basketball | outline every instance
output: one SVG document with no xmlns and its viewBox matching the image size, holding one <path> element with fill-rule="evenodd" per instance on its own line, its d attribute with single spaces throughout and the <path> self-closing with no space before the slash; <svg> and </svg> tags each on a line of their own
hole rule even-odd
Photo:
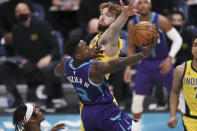
<svg viewBox="0 0 197 131">
<path fill-rule="evenodd" d="M 159 35 L 155 25 L 150 22 L 146 21 L 142 21 L 140 22 L 133 27 L 132 32 L 132 39 L 133 43 L 139 47 L 143 46 L 147 46 L 148 44 L 152 44 L 150 43 L 153 38 L 156 37 L 158 38 L 156 38 L 158 41 Z"/>
</svg>

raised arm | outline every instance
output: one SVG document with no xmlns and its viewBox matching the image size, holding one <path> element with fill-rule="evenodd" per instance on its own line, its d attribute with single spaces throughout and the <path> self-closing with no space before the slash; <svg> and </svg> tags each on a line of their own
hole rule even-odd
<svg viewBox="0 0 197 131">
<path fill-rule="evenodd" d="M 126 57 L 120 57 L 116 59 L 106 62 L 99 61 L 95 62 L 95 65 L 94 63 L 96 71 L 98 71 L 98 73 L 97 74 L 101 76 L 103 76 L 108 73 L 112 73 L 128 65 L 133 64 L 134 64 L 143 58 L 144 58 L 144 54 L 143 53 L 139 53 Z"/>
<path fill-rule="evenodd" d="M 124 5 L 122 1 L 123 0 L 120 0 L 121 8 L 121 13 L 115 21 L 115 22 L 111 24 L 109 28 L 104 32 L 100 40 L 99 39 L 99 43 L 105 42 L 107 41 L 108 43 L 114 45 L 112 44 L 117 44 L 117 42 L 119 38 L 119 33 L 120 31 L 123 27 L 127 21 L 129 17 L 130 16 L 137 15 L 137 11 L 135 10 L 134 3 L 132 0 L 128 6 L 126 6 Z"/>
<path fill-rule="evenodd" d="M 142 47 L 143 51 L 142 53 L 139 53 L 131 55 L 127 57 L 121 57 L 107 62 L 97 61 L 94 63 L 93 64 L 90 70 L 90 79 L 96 84 L 97 84 L 101 83 L 102 79 L 103 78 L 105 74 L 114 72 L 115 71 L 128 65 L 133 64 L 137 62 L 143 58 L 151 54 L 152 50 L 155 46 L 157 40 L 155 38 L 154 42 L 151 43 L 154 43 L 146 47 Z"/>
<path fill-rule="evenodd" d="M 68 58 L 69 57 L 64 57 L 59 64 L 57 64 L 53 71 L 53 74 L 58 77 L 62 76 L 65 72 L 64 67 L 65 63 Z"/>
<path fill-rule="evenodd" d="M 174 71 L 173 81 L 171 94 L 170 95 L 170 118 L 168 122 L 168 126 L 171 128 L 174 128 L 176 125 L 178 121 L 177 116 L 176 118 L 176 114 L 178 103 L 180 92 L 182 85 L 182 78 L 184 70 L 184 64 L 177 66 Z"/>
</svg>

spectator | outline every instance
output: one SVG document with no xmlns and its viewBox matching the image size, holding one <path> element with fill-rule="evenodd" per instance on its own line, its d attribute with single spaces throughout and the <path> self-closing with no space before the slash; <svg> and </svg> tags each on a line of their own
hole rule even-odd
<svg viewBox="0 0 197 131">
<path fill-rule="evenodd" d="M 189 24 L 197 26 L 197 22 L 196 17 L 197 19 L 197 12 L 196 14 L 197 10 L 197 0 L 187 0 L 187 3 L 189 7 L 188 6 L 189 9 L 188 10 Z"/>
<path fill-rule="evenodd" d="M 48 15 L 48 19 L 53 26 L 57 31 L 60 31 L 65 41 L 66 39 L 67 41 L 68 34 L 72 29 L 78 26 L 77 21 L 77 15 L 80 1 L 78 0 L 51 0 L 52 5 L 49 9 L 50 11 Z"/>
<path fill-rule="evenodd" d="M 171 24 L 175 27 L 180 34 L 183 39 L 183 44 L 180 50 L 176 56 L 176 62 L 175 66 L 178 65 L 179 65 L 188 60 L 192 59 L 191 49 L 190 48 L 192 44 L 192 38 L 193 38 L 195 34 L 191 31 L 186 28 L 186 23 L 185 18 L 183 14 L 184 13 L 182 13 L 178 11 L 171 13 L 170 20 Z"/>
<path fill-rule="evenodd" d="M 12 43 L 12 32 L 11 34 L 12 27 L 16 22 L 17 24 L 17 20 L 15 16 L 14 9 L 17 3 L 21 1 L 22 0 L 12 0 L 5 2 L 1 4 L 0 5 L 0 19 L 1 17 L 0 22 L 0 41 L 2 37 L 3 40 L 4 38 L 4 42 L 6 47 L 6 54 L 4 55 L 13 55 L 13 50 L 11 45 Z"/>
<path fill-rule="evenodd" d="M 14 101 L 10 107 L 9 110 L 7 109 L 8 112 L 13 112 L 16 106 L 22 104 L 23 104 L 23 99 L 21 95 L 16 87 L 15 82 L 12 75 L 11 75 L 12 73 L 10 69 L 10 66 L 7 66 L 7 63 L 3 62 L 0 62 L 0 71 L 1 73 L 0 78 L 0 82 L 6 86 L 6 88 L 7 92 L 13 95 L 14 99 Z"/>
<path fill-rule="evenodd" d="M 16 78 L 16 74 L 22 74 L 27 79 L 28 89 L 28 98 L 30 99 L 35 96 L 34 92 L 31 91 L 35 85 L 36 81 L 40 81 L 45 85 L 47 97 L 46 103 L 47 109 L 46 111 L 50 112 L 54 112 L 55 111 L 54 106 L 52 102 L 52 99 L 54 95 L 54 90 L 58 91 L 59 90 L 61 90 L 61 86 L 60 79 L 58 78 L 54 78 L 52 75 L 51 71 L 54 66 L 55 66 L 59 59 L 59 49 L 51 27 L 47 22 L 41 21 L 36 20 L 31 17 L 32 12 L 29 7 L 30 6 L 26 3 L 22 2 L 18 3 L 15 9 L 16 17 L 20 23 L 15 24 L 12 31 L 13 35 L 13 46 L 17 55 L 18 56 L 23 57 L 18 66 L 16 65 L 7 65 L 10 66 L 10 71 Z M 56 88 L 54 89 L 54 85 L 56 85 Z M 61 97 L 61 94 L 58 95 Z M 9 80 L 9 76 L 7 79 Z"/>
<path fill-rule="evenodd" d="M 104 2 L 106 2 L 106 0 L 81 0 L 79 7 L 80 7 L 78 13 L 78 25 L 80 25 L 76 28 L 70 31 L 68 38 L 77 37 L 83 38 L 84 36 L 84 34 L 86 34 L 89 21 L 94 18 L 98 18 L 99 16 L 99 9 L 98 5 L 99 5 Z"/>
<path fill-rule="evenodd" d="M 174 8 L 174 7 L 178 7 L 179 5 L 179 0 L 158 0 L 160 1 L 156 0 L 151 0 L 152 6 L 152 10 L 154 10 L 154 11 L 159 13 L 165 16 L 166 15 L 170 13 Z"/>
<path fill-rule="evenodd" d="M 92 38 L 97 34 L 98 34 L 99 30 L 98 32 L 98 20 L 99 22 L 98 18 L 94 18 L 90 20 L 88 24 L 87 30 L 87 34 L 85 35 L 84 36 L 84 40 L 85 40 L 87 44 L 89 44 Z"/>
<path fill-rule="evenodd" d="M 59 8 L 59 9 L 63 8 L 61 9 L 70 10 L 75 10 L 79 8 L 80 0 L 52 0 L 52 5 Z"/>
</svg>

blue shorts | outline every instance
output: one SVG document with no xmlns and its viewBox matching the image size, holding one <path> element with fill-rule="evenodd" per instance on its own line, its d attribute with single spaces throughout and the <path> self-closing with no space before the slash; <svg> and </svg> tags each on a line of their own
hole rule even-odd
<svg viewBox="0 0 197 131">
<path fill-rule="evenodd" d="M 159 81 L 166 87 L 169 94 L 170 94 L 172 86 L 173 74 L 173 72 L 174 68 L 172 64 L 171 69 L 169 73 L 165 74 L 165 75 L 160 73 L 161 68 L 159 67 L 160 63 L 164 60 L 142 60 L 140 64 L 139 62 L 137 69 L 137 73 L 136 76 L 134 89 L 136 94 L 143 95 L 150 95 L 152 92 L 153 87 L 155 83 L 155 81 Z"/>
<path fill-rule="evenodd" d="M 132 118 L 128 116 L 128 115 L 124 113 L 113 103 L 108 103 L 110 104 L 103 104 L 91 106 L 86 106 L 84 105 L 82 110 L 81 115 L 85 131 L 131 131 L 132 123 Z"/>
</svg>

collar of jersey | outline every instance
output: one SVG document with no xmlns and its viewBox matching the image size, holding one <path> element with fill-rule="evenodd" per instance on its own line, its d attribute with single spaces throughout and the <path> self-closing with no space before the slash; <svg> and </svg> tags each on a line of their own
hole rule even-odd
<svg viewBox="0 0 197 131">
<path fill-rule="evenodd" d="M 74 70 L 76 70 L 92 62 L 93 61 L 95 61 L 93 59 L 88 61 L 89 62 L 86 62 L 82 64 L 78 67 L 76 68 L 72 65 L 73 61 L 73 59 L 72 59 L 69 64 L 69 67 L 73 69 Z"/>
</svg>

